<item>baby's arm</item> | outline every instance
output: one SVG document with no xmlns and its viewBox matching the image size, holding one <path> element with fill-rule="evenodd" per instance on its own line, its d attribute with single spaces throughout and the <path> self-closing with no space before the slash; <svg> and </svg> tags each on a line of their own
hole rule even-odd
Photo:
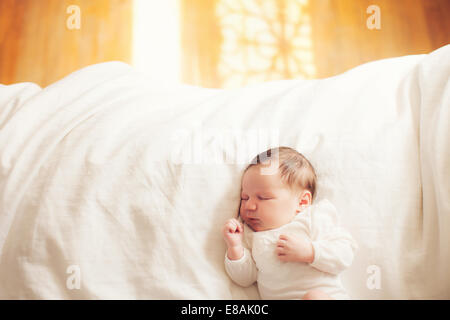
<svg viewBox="0 0 450 320">
<path fill-rule="evenodd" d="M 314 258 L 310 265 L 322 271 L 334 274 L 338 274 L 351 265 L 353 260 L 354 254 L 357 248 L 357 244 L 349 233 L 339 226 L 338 216 L 336 208 L 329 202 L 325 200 L 318 211 L 312 212 L 310 229 L 312 242 L 311 242 L 314 252 Z"/>
<path fill-rule="evenodd" d="M 232 280 L 243 287 L 247 287 L 251 285 L 256 281 L 257 275 L 257 271 L 255 263 L 252 258 L 249 250 L 243 246 L 242 241 L 244 229 L 241 223 L 235 219 L 230 219 L 225 225 L 223 231 L 224 239 L 227 245 L 227 251 L 225 255 L 225 269 Z"/>
</svg>

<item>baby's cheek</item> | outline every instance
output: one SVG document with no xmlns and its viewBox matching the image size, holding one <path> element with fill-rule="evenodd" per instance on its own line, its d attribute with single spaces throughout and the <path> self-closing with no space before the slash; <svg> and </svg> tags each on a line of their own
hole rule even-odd
<svg viewBox="0 0 450 320">
<path fill-rule="evenodd" d="M 266 220 L 272 225 L 278 224 L 279 220 L 281 220 L 277 216 L 276 214 L 270 213 L 271 214 L 266 214 Z"/>
</svg>

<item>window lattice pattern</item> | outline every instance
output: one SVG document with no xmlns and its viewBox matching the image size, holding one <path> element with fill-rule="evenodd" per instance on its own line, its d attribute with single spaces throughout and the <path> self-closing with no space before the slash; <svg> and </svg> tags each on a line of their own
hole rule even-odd
<svg viewBox="0 0 450 320">
<path fill-rule="evenodd" d="M 313 78 L 315 73 L 311 35 L 310 18 L 308 12 L 308 0 L 220 0 L 217 5 L 216 10 L 222 35 L 222 42 L 218 70 L 219 75 L 223 87 L 234 87 L 259 82 L 279 79 L 302 78 Z"/>
</svg>

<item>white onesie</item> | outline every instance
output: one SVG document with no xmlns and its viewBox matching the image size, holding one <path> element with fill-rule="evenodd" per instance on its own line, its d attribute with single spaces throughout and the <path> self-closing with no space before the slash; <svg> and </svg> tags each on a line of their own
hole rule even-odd
<svg viewBox="0 0 450 320">
<path fill-rule="evenodd" d="M 306 292 L 312 289 L 319 289 L 328 294 L 335 299 L 350 299 L 340 281 L 339 273 L 352 264 L 357 245 L 349 233 L 340 227 L 336 208 L 327 200 L 321 200 L 298 213 L 293 221 L 278 228 L 265 231 L 255 232 L 244 223 L 244 256 L 238 260 L 229 260 L 225 253 L 225 269 L 233 281 L 242 286 L 246 287 L 252 285 L 256 280 L 261 299 L 301 299 Z M 312 242 L 315 254 L 314 260 L 311 264 L 296 262 L 286 262 L 280 261 L 276 254 L 276 246 L 280 234 L 291 235 L 305 234 Z"/>
</svg>

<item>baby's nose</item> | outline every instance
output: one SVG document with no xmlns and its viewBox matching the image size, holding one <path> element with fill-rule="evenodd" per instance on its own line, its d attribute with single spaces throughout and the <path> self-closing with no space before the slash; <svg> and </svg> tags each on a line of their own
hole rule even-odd
<svg viewBox="0 0 450 320">
<path fill-rule="evenodd" d="M 256 204 L 254 202 L 248 201 L 246 204 L 245 208 L 247 209 L 245 210 L 256 210 Z"/>
<path fill-rule="evenodd" d="M 246 215 L 249 217 L 253 218 L 257 216 L 256 205 L 252 205 L 254 206 L 248 207 L 246 209 Z"/>
</svg>

